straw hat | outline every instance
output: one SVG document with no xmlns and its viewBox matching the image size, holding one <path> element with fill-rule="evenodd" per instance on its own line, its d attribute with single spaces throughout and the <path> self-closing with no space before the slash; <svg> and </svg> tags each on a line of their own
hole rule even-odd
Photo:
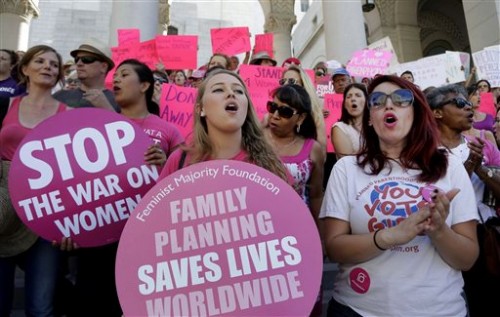
<svg viewBox="0 0 500 317">
<path fill-rule="evenodd" d="M 1 162 L 0 183 L 0 257 L 9 257 L 17 255 L 29 249 L 37 240 L 38 236 L 25 226 L 19 218 L 11 203 L 10 197 L 7 188 L 7 176 L 8 174 L 9 162 L 3 161 Z"/>
<path fill-rule="evenodd" d="M 111 53 L 111 49 L 105 44 L 94 38 L 89 38 L 80 45 L 78 49 L 71 51 L 70 55 L 75 58 L 78 52 L 86 52 L 91 53 L 98 56 L 109 65 L 109 70 L 111 70 L 115 65 L 111 58 L 112 54 Z"/>
</svg>

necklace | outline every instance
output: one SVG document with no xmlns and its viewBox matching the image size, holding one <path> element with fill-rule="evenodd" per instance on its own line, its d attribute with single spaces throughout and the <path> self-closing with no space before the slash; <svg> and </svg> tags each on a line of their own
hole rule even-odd
<svg viewBox="0 0 500 317">
<path fill-rule="evenodd" d="M 270 137 L 271 137 L 272 143 L 276 149 L 280 152 L 290 147 L 296 143 L 297 139 L 298 138 L 294 135 L 293 139 L 288 143 L 286 144 L 282 144 L 278 143 L 272 134 L 273 133 L 269 133 Z"/>
</svg>

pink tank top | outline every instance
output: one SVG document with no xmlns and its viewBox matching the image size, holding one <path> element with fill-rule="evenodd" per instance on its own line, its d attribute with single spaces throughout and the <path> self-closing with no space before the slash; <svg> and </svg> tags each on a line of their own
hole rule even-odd
<svg viewBox="0 0 500 317">
<path fill-rule="evenodd" d="M 22 125 L 19 120 L 19 109 L 22 97 L 12 99 L 12 103 L 4 119 L 0 133 L 0 157 L 5 160 L 12 161 L 14 155 L 17 148 L 25 136 L 32 131 L 32 128 L 27 128 Z M 67 110 L 67 106 L 63 103 L 59 103 L 57 113 L 59 113 Z"/>
</svg>

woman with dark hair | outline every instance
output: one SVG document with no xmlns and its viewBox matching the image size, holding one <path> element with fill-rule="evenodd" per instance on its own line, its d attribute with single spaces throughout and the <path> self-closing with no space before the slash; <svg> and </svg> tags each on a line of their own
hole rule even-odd
<svg viewBox="0 0 500 317">
<path fill-rule="evenodd" d="M 473 127 L 478 130 L 483 130 L 490 131 L 492 134 L 494 131 L 494 125 L 495 121 L 494 117 L 486 113 L 479 110 L 480 104 L 480 91 L 477 85 L 472 85 L 467 88 L 468 99 L 472 104 L 474 114 L 473 118 L 474 124 L 473 122 Z"/>
<path fill-rule="evenodd" d="M 54 316 L 54 297 L 59 266 L 60 251 L 52 247 L 50 242 L 37 236 L 22 223 L 10 205 L 10 198 L 3 196 L 2 201 L 8 198 L 7 205 L 2 205 L 2 215 L 0 223 L 0 275 L 0 316 L 9 316 L 14 296 L 14 282 L 16 266 L 22 267 L 25 274 L 25 316 Z M 21 82 L 27 85 L 30 94 L 24 96 L 11 98 L 9 108 L 0 131 L 0 145 L 1 169 L 0 186 L 2 190 L 7 191 L 7 182 L 10 164 L 19 145 L 25 136 L 43 121 L 59 113 L 71 109 L 65 104 L 61 103 L 52 97 L 52 90 L 64 77 L 61 57 L 58 52 L 51 47 L 44 45 L 38 45 L 29 49 L 20 61 L 18 66 Z"/>
<path fill-rule="evenodd" d="M 312 109 L 311 110 L 311 115 L 314 121 L 317 131 L 317 135 L 316 139 L 322 147 L 324 152 L 326 153 L 326 139 L 325 126 L 323 112 L 323 106 L 316 94 L 315 88 L 310 78 L 304 70 L 299 66 L 291 65 L 283 71 L 282 78 L 278 81 L 281 86 L 289 84 L 294 84 L 303 87 L 309 96 Z"/>
<path fill-rule="evenodd" d="M 129 59 L 121 62 L 114 74 L 113 88 L 115 99 L 121 110 L 121 113 L 140 126 L 152 139 L 154 143 L 147 151 L 145 155 L 146 163 L 163 166 L 167 158 L 179 144 L 183 143 L 183 139 L 177 128 L 173 125 L 163 120 L 159 116 L 159 106 L 153 100 L 155 80 L 152 72 L 146 64 L 134 59 Z"/>
<path fill-rule="evenodd" d="M 438 129 L 431 110 L 422 93 L 415 85 L 399 77 L 383 75 L 374 79 L 369 88 L 368 110 L 363 113 L 362 134 L 365 141 L 358 156 L 345 156 L 338 161 L 333 169 L 324 198 L 320 216 L 325 222 L 325 249 L 331 260 L 339 263 L 340 272 L 336 276 L 333 299 L 329 303 L 328 316 L 467 316 L 466 303 L 462 295 L 463 288 L 462 270 L 467 270 L 472 266 L 478 255 L 476 228 L 477 213 L 473 189 L 462 162 L 439 147 Z"/>
<path fill-rule="evenodd" d="M 267 103 L 267 109 L 269 113 L 268 124 L 264 130 L 264 134 L 287 168 L 293 179 L 293 187 L 308 207 L 315 222 L 317 223 L 323 195 L 323 168 L 325 157 L 325 151 L 317 139 L 317 129 L 313 118 L 311 101 L 308 92 L 299 85 L 292 84 L 281 86 L 272 92 L 273 100 Z M 310 316 L 321 316 L 321 302 L 322 296 L 319 296 Z"/>
<path fill-rule="evenodd" d="M 17 79 L 12 76 L 13 73 L 16 73 L 15 68 L 18 62 L 18 56 L 14 51 L 5 49 L 0 49 L 0 97 L 8 98 L 20 95 L 25 92 L 25 87 L 18 84 Z"/>
<path fill-rule="evenodd" d="M 476 84 L 477 88 L 479 92 L 480 93 L 484 93 L 491 92 L 491 86 L 488 80 L 484 79 L 482 79 L 476 82 Z"/>
<path fill-rule="evenodd" d="M 337 158 L 338 160 L 343 156 L 357 154 L 360 148 L 361 139 L 360 135 L 361 131 L 363 113 L 367 106 L 368 95 L 364 84 L 354 83 L 347 86 L 344 92 L 343 101 L 340 120 L 332 126 L 331 137 L 331 141 L 334 147 Z"/>
<path fill-rule="evenodd" d="M 276 89 L 272 94 L 274 100 L 267 103 L 267 109 L 269 113 L 268 126 L 264 129 L 264 134 L 282 160 L 294 179 L 294 188 L 308 206 L 315 220 L 318 216 L 322 198 L 322 183 L 324 152 L 317 139 L 317 131 L 312 115 L 311 102 L 308 94 L 305 89 L 297 85 L 285 85 Z"/>
<path fill-rule="evenodd" d="M 174 84 L 178 86 L 184 87 L 187 86 L 187 81 L 188 79 L 184 71 L 182 70 L 178 70 L 174 71 Z"/>
<path fill-rule="evenodd" d="M 478 137 L 462 134 L 466 131 L 470 131 L 472 124 L 473 111 L 471 103 L 467 101 L 465 89 L 460 85 L 453 84 L 437 88 L 427 95 L 427 99 L 436 119 L 440 132 L 441 143 L 449 150 L 451 154 L 459 158 L 468 172 L 475 192 L 475 199 L 480 217 L 485 223 L 489 218 L 496 217 L 495 205 L 485 193 L 489 191 L 493 197 L 500 197 L 500 174 L 493 172 L 500 167 L 500 153 L 492 143 L 483 137 Z M 464 288 L 468 303 L 470 317 L 489 315 L 495 308 L 498 295 L 497 289 L 500 284 L 500 278 L 488 272 L 487 267 L 484 263 L 485 256 L 480 256 L 471 270 L 463 273 L 465 283 Z M 479 224 L 477 229 L 479 234 L 483 234 L 483 225 Z"/>
<path fill-rule="evenodd" d="M 169 158 L 160 176 L 160 180 L 183 167 L 200 162 L 217 159 L 230 159 L 248 162 L 269 170 L 283 179 L 288 181 L 288 176 L 285 168 L 279 158 L 273 151 L 264 137 L 247 89 L 242 79 L 234 72 L 222 68 L 210 71 L 199 87 L 194 110 L 194 122 L 193 135 L 189 143 L 173 153 Z"/>
</svg>

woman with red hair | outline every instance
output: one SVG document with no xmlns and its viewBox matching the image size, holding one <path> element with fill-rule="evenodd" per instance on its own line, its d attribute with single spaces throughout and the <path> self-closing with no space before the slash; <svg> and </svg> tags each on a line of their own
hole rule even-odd
<svg viewBox="0 0 500 317">
<path fill-rule="evenodd" d="M 328 309 L 328 316 L 467 316 L 466 304 L 463 295 L 463 282 L 461 271 L 471 267 L 478 255 L 476 228 L 477 212 L 473 189 L 466 171 L 461 161 L 438 147 L 439 143 L 437 124 L 423 94 L 414 84 L 395 76 L 378 76 L 369 86 L 368 108 L 363 112 L 362 133 L 364 141 L 358 156 L 346 156 L 340 159 L 333 168 L 324 197 L 320 215 L 325 225 L 325 249 L 331 260 L 339 263 L 340 270 L 336 277 L 333 296 Z"/>
</svg>

